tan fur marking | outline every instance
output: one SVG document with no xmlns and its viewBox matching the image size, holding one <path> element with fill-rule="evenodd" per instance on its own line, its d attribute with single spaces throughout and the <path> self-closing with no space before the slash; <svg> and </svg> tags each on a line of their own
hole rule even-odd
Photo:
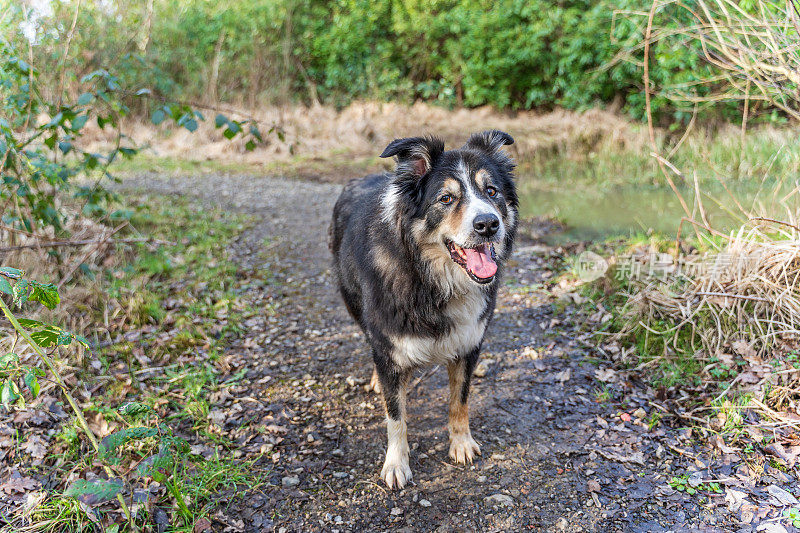
<svg viewBox="0 0 800 533">
<path fill-rule="evenodd" d="M 463 358 L 448 364 L 448 370 L 450 390 L 449 407 L 449 429 L 451 434 L 462 433 L 469 433 L 469 419 L 468 404 L 461 402 L 461 393 L 464 381 Z"/>
<path fill-rule="evenodd" d="M 485 186 L 489 183 L 491 183 L 491 177 L 489 173 L 486 169 L 479 169 L 475 175 L 475 180 L 480 189 L 485 189 Z"/>
<path fill-rule="evenodd" d="M 382 246 L 376 245 L 373 250 L 374 262 L 378 270 L 379 270 L 385 275 L 390 276 L 396 269 L 395 262 L 390 255 L 386 252 Z"/>
<path fill-rule="evenodd" d="M 457 463 L 463 464 L 472 463 L 475 456 L 481 454 L 480 447 L 476 441 L 472 438 L 469 426 L 469 420 L 468 403 L 461 403 L 461 393 L 464 380 L 464 363 L 463 358 L 448 364 L 448 370 L 450 386 L 450 399 L 448 427 L 450 435 L 450 445 L 449 456 Z"/>
</svg>

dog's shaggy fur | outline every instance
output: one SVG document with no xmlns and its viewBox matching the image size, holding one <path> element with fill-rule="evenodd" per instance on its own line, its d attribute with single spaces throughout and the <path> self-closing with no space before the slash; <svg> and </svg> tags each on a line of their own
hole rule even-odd
<svg viewBox="0 0 800 533">
<path fill-rule="evenodd" d="M 493 314 L 501 269 L 511 250 L 518 218 L 518 202 L 512 173 L 514 165 L 502 147 L 514 142 L 509 135 L 498 130 L 473 134 L 462 148 L 445 152 L 443 142 L 435 138 L 408 138 L 392 141 L 380 157 L 396 156 L 397 166 L 393 174 L 368 176 L 348 183 L 335 206 L 329 235 L 339 287 L 348 310 L 360 326 L 372 348 L 375 369 L 371 386 L 384 395 L 388 429 L 388 448 L 381 476 L 389 487 L 403 487 L 411 478 L 405 416 L 405 389 L 413 369 L 426 365 L 447 364 L 450 384 L 449 430 L 450 434 L 450 456 L 458 463 L 471 462 L 480 449 L 470 434 L 467 405 L 472 375 L 489 320 Z"/>
</svg>

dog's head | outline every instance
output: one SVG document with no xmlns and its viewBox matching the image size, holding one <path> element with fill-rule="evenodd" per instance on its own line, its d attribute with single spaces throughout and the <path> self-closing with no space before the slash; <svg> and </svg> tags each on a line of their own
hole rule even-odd
<svg viewBox="0 0 800 533">
<path fill-rule="evenodd" d="M 428 265 L 433 275 L 446 277 L 452 284 L 463 286 L 469 280 L 474 283 L 489 284 L 495 280 L 499 265 L 509 254 L 516 228 L 518 203 L 512 173 L 514 164 L 502 148 L 514 142 L 509 134 L 494 130 L 473 134 L 464 146 L 455 150 L 445 151 L 443 141 L 432 137 L 399 138 L 388 145 L 380 157 L 396 156 L 397 164 L 392 183 L 383 201 L 383 219 L 403 234 L 403 238 Z"/>
</svg>

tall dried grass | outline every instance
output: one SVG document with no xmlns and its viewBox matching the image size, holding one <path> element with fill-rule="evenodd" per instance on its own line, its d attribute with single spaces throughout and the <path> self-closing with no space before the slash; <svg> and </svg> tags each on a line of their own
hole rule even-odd
<svg viewBox="0 0 800 533">
<path fill-rule="evenodd" d="M 643 150 L 648 140 L 637 126 L 616 113 L 595 109 L 580 113 L 561 109 L 545 113 L 532 112 L 504 113 L 489 107 L 450 110 L 420 102 L 410 105 L 375 102 L 356 102 L 341 110 L 323 106 L 264 107 L 245 111 L 246 115 L 264 124 L 281 126 L 286 135 L 286 142 L 281 142 L 273 136 L 253 151 L 247 152 L 242 141 L 228 141 L 213 126 L 213 121 L 202 122 L 197 132 L 176 131 L 134 119 L 122 127 L 138 145 L 149 146 L 148 151 L 157 156 L 243 163 L 260 165 L 276 162 L 307 159 L 323 161 L 347 158 L 375 158 L 392 139 L 431 133 L 443 137 L 449 146 L 459 146 L 471 132 L 494 128 L 510 132 L 517 142 L 510 149 L 517 160 L 524 160 L 543 151 L 589 151 L 604 143 L 611 143 L 622 149 Z M 86 135 L 89 149 L 107 143 L 111 140 L 96 127 Z"/>
<path fill-rule="evenodd" d="M 800 338 L 800 229 L 793 223 L 782 223 L 755 219 L 742 227 L 717 249 L 702 255 L 697 254 L 684 258 L 683 265 L 694 265 L 692 269 L 684 269 L 669 283 L 659 281 L 633 282 L 628 288 L 629 304 L 626 309 L 628 324 L 622 334 L 627 334 L 640 328 L 651 334 L 670 337 L 672 346 L 676 352 L 687 348 L 679 343 L 687 340 L 706 356 L 730 352 L 737 343 L 743 343 L 760 356 L 784 353 L 798 346 Z M 656 325 L 671 324 L 666 330 Z"/>
</svg>

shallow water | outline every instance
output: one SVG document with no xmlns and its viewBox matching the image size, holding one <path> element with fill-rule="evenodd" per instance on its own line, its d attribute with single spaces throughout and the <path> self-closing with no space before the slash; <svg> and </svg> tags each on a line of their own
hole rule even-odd
<svg viewBox="0 0 800 533">
<path fill-rule="evenodd" d="M 523 176 L 519 178 L 520 210 L 523 217 L 538 215 L 552 216 L 567 226 L 563 231 L 548 237 L 551 242 L 560 242 L 580 240 L 600 240 L 616 236 L 629 236 L 652 231 L 671 236 L 675 235 L 684 212 L 676 195 L 670 188 L 650 185 L 625 184 L 610 187 L 582 186 L 578 184 L 557 185 L 552 182 Z M 711 227 L 726 233 L 739 227 L 747 218 L 737 206 L 737 201 L 744 210 L 786 220 L 787 208 L 796 214 L 800 211 L 800 203 L 797 183 L 785 184 L 739 181 L 726 184 L 729 191 L 719 184 L 701 186 L 702 203 Z M 701 217 L 695 201 L 695 192 L 692 187 L 680 186 L 679 190 L 690 210 L 695 213 L 694 219 L 700 221 Z M 684 224 L 683 234 L 691 228 Z"/>
</svg>

